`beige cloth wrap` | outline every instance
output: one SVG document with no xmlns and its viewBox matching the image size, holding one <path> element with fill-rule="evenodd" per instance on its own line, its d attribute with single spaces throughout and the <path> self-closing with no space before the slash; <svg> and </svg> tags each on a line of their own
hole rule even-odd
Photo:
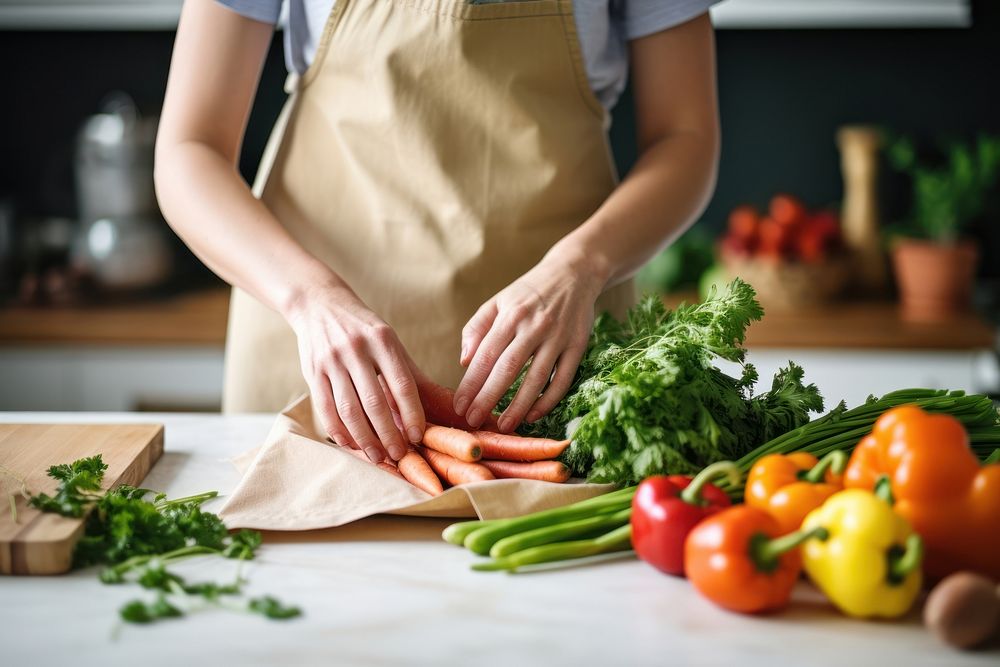
<svg viewBox="0 0 1000 667">
<path fill-rule="evenodd" d="M 303 396 L 287 407 L 278 417 L 264 445 L 237 458 L 234 463 L 245 474 L 219 513 L 227 527 L 275 530 L 307 530 L 339 526 L 377 513 L 429 517 L 480 518 L 489 519 L 510 517 L 564 505 L 598 495 L 613 488 L 609 485 L 574 483 L 560 484 L 530 480 L 496 480 L 453 487 L 434 498 L 403 480 L 327 442 L 316 422 L 308 396 Z"/>
</svg>

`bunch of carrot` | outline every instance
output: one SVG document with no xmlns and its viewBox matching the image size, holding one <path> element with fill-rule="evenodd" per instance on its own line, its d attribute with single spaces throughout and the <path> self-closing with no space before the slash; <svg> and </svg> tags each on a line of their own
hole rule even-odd
<svg viewBox="0 0 1000 667">
<path fill-rule="evenodd" d="M 414 446 L 397 462 L 385 461 L 376 464 L 379 468 L 404 479 L 432 496 L 442 493 L 445 485 L 451 486 L 500 478 L 522 478 L 561 483 L 568 480 L 571 474 L 567 465 L 555 460 L 569 444 L 569 440 L 560 441 L 542 438 L 530 438 L 481 430 L 469 431 L 451 427 L 428 424 L 420 445 Z M 360 458 L 367 460 L 363 453 L 350 450 Z"/>
</svg>

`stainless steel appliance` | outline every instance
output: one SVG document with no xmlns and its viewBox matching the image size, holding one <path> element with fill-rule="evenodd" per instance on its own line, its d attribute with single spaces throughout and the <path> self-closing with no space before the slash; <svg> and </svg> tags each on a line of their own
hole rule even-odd
<svg viewBox="0 0 1000 667">
<path fill-rule="evenodd" d="M 156 205 L 153 184 L 153 155 L 157 118 L 142 118 L 133 102 L 125 93 L 115 93 L 106 99 L 101 112 L 87 119 L 78 134 L 75 168 L 81 226 L 72 253 L 74 265 L 92 276 L 101 287 L 119 290 L 146 288 L 163 283 L 170 276 L 173 258 L 167 230 Z"/>
</svg>

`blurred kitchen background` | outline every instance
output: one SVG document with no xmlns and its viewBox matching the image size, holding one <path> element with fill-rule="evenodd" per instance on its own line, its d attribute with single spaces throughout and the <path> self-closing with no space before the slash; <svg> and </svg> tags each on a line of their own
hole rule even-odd
<svg viewBox="0 0 1000 667">
<path fill-rule="evenodd" d="M 720 102 L 724 137 L 718 189 L 700 223 L 642 273 L 643 289 L 663 291 L 668 302 L 695 299 L 713 283 L 738 273 L 757 287 L 769 315 L 749 332 L 751 357 L 766 378 L 789 357 L 800 363 L 829 399 L 859 402 L 869 394 L 907 386 L 935 386 L 995 393 L 1000 390 L 995 338 L 1000 315 L 1000 209 L 997 205 L 1000 138 L 1000 3 L 991 0 L 729 0 L 716 7 Z M 158 215 L 151 193 L 151 141 L 166 79 L 180 0 L 0 0 L 0 311 L 0 410 L 218 410 L 228 292 L 180 243 Z M 240 165 L 249 180 L 283 101 L 284 61 L 278 31 L 263 74 Z M 616 108 L 610 140 L 622 175 L 636 158 L 629 93 Z M 897 276 L 907 296 L 901 306 Z"/>
</svg>

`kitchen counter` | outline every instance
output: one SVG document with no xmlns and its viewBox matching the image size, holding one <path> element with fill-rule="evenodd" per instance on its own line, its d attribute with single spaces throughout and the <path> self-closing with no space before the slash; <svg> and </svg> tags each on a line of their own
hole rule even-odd
<svg viewBox="0 0 1000 667">
<path fill-rule="evenodd" d="M 956 315 L 946 322 L 913 322 L 902 319 L 898 304 L 890 301 L 859 301 L 843 300 L 809 309 L 784 312 L 774 309 L 766 310 L 764 318 L 751 324 L 747 332 L 746 345 L 750 349 L 773 348 L 816 349 L 949 350 L 985 350 L 995 348 L 998 329 L 974 311 Z M 693 291 L 666 294 L 663 301 L 671 308 L 684 301 L 690 303 L 699 299 Z"/>
<path fill-rule="evenodd" d="M 118 626 L 116 609 L 142 592 L 135 587 L 102 586 L 92 569 L 60 577 L 0 579 L 0 641 L 4 664 L 214 665 L 576 665 L 731 664 L 752 665 L 869 665 L 890 662 L 908 665 L 996 665 L 1000 650 L 962 655 L 942 647 L 920 626 L 915 614 L 902 623 L 859 622 L 838 615 L 802 584 L 789 611 L 773 616 L 749 617 L 723 612 L 699 597 L 683 580 L 662 576 L 643 563 L 629 559 L 545 573 L 511 575 L 470 572 L 473 556 L 438 539 L 444 520 L 378 517 L 341 528 L 307 533 L 267 533 L 257 560 L 249 564 L 250 595 L 273 594 L 304 609 L 304 617 L 283 623 L 215 610 L 149 627 Z M 159 421 L 166 425 L 166 451 L 143 484 L 176 496 L 212 489 L 229 492 L 239 477 L 227 459 L 263 441 L 273 418 L 267 415 L 235 416 L 64 413 L 2 413 L 2 421 L 116 422 Z M 187 563 L 183 571 L 196 579 L 231 577 L 232 561 L 204 560 Z"/>
<path fill-rule="evenodd" d="M 230 292 L 228 288 L 212 288 L 153 301 L 101 306 L 35 308 L 11 307 L 0 309 L 0 346 L 30 345 L 35 346 L 73 345 L 78 346 L 194 346 L 221 348 L 225 340 Z M 817 308 L 813 311 L 769 312 L 764 319 L 751 325 L 747 338 L 748 348 L 797 348 L 935 350 L 970 350 L 993 349 L 997 336 L 996 329 L 973 311 L 941 323 L 910 323 L 900 318 L 897 304 L 887 301 L 865 302 L 846 301 Z M 682 301 L 697 300 L 697 294 L 684 292 L 665 295 L 664 300 L 671 307 Z"/>
<path fill-rule="evenodd" d="M 221 348 L 225 340 L 230 290 L 226 288 L 213 288 L 188 292 L 153 300 L 94 305 L 37 307 L 15 306 L 0 308 L 0 346 L 24 345 L 135 346 L 199 346 Z"/>
</svg>

